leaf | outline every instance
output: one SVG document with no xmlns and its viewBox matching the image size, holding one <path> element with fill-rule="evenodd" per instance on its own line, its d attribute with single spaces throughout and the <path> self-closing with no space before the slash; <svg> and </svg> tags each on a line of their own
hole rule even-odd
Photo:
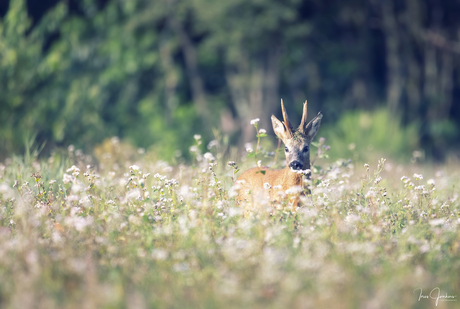
<svg viewBox="0 0 460 309">
<path fill-rule="evenodd" d="M 255 152 L 251 152 L 253 153 L 249 153 L 247 156 L 247 158 L 250 158 L 255 157 Z"/>
</svg>

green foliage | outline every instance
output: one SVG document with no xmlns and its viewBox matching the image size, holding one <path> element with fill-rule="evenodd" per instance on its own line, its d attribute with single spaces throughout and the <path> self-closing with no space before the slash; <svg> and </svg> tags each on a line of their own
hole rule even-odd
<svg viewBox="0 0 460 309">
<path fill-rule="evenodd" d="M 178 50 L 170 40 L 166 41 L 153 31 L 165 15 L 160 4 L 150 4 L 146 7 L 140 2 L 129 6 L 122 1 L 110 1 L 102 11 L 97 10 L 91 0 L 82 3 L 86 16 L 67 16 L 65 3 L 61 3 L 44 17 L 37 26 L 31 29 L 24 2 L 20 0 L 12 0 L 8 15 L 0 22 L 1 38 L 0 53 L 2 60 L 0 64 L 1 94 L 0 138 L 6 142 L 1 150 L 2 155 L 20 150 L 26 137 L 36 133 L 38 142 L 48 141 L 49 149 L 54 145 L 67 145 L 73 143 L 77 147 L 86 149 L 108 137 L 117 135 L 131 141 L 138 146 L 145 147 L 154 144 L 162 157 L 169 157 L 178 149 L 186 153 L 184 146 L 189 140 L 187 133 L 199 127 L 196 115 L 191 105 L 179 104 L 181 91 L 176 88 L 184 87 L 182 73 L 171 60 Z M 60 36 L 45 48 L 51 34 L 57 32 Z"/>
<path fill-rule="evenodd" d="M 419 143 L 418 127 L 416 123 L 403 127 L 399 118 L 393 115 L 386 109 L 380 109 L 372 112 L 360 111 L 347 112 L 334 124 L 326 124 L 321 127 L 320 135 L 326 137 L 326 143 L 331 146 L 330 154 L 332 158 L 349 158 L 363 160 L 373 159 L 377 156 L 382 157 L 388 156 L 405 160 L 411 159 L 413 151 L 418 149 Z"/>
<path fill-rule="evenodd" d="M 402 158 L 416 147 L 445 149 L 458 140 L 458 125 L 449 113 L 457 111 L 449 98 L 457 92 L 453 77 L 458 69 L 448 54 L 431 56 L 423 54 L 431 49 L 414 50 L 420 43 L 398 48 L 409 52 L 394 56 L 402 59 L 413 52 L 417 56 L 410 68 L 397 70 L 382 68 L 390 51 L 381 47 L 393 39 L 385 32 L 386 23 L 381 22 L 383 28 L 374 31 L 364 16 L 369 16 L 370 9 L 383 14 L 382 6 L 365 1 L 346 2 L 334 1 L 326 6 L 322 2 L 291 0 L 244 1 L 240 0 L 218 1 L 203 0 L 162 2 L 143 0 L 76 1 L 78 9 L 68 7 L 67 1 L 59 1 L 34 23 L 28 15 L 25 0 L 10 0 L 9 10 L 0 22 L 0 158 L 23 152 L 25 140 L 34 135 L 39 144 L 46 143 L 43 153 L 49 154 L 54 147 L 71 145 L 88 150 L 115 135 L 139 147 L 151 147 L 159 157 L 170 160 L 179 149 L 187 157 L 191 134 L 201 134 L 206 142 L 213 138 L 212 128 L 222 128 L 234 143 L 246 142 L 251 137 L 247 129 L 249 118 L 260 117 L 265 127 L 270 114 L 278 111 L 278 98 L 283 96 L 297 114 L 292 115 L 293 120 L 300 118 L 303 99 L 309 99 L 311 111 L 322 110 L 329 121 L 337 121 L 340 139 L 347 145 L 353 142 L 362 149 L 370 146 Z M 387 103 L 392 110 L 406 108 L 411 122 L 406 128 L 382 112 L 372 115 L 372 127 L 359 129 L 349 122 L 359 121 L 357 112 L 346 112 L 353 108 L 372 109 L 384 104 L 384 92 L 400 94 L 400 98 Z M 401 90 L 389 91 L 394 72 L 411 72 L 401 84 Z M 439 62 L 440 68 L 431 70 L 439 84 L 423 79 L 412 67 L 436 68 Z M 414 133 L 423 120 L 428 122 L 419 129 L 425 144 L 419 145 Z M 395 135 L 387 148 L 384 135 L 389 133 Z M 418 42 L 419 38 L 411 38 L 398 43 Z M 406 1 L 410 4 L 397 9 L 409 8 L 419 2 Z M 444 4 L 439 6 L 446 11 L 452 5 Z M 421 85 L 433 85 L 424 92 Z M 347 148 L 333 147 L 334 151 Z"/>
</svg>

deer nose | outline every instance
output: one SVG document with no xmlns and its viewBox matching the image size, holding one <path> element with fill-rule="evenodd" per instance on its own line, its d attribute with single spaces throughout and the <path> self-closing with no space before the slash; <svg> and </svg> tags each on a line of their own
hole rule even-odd
<svg viewBox="0 0 460 309">
<path fill-rule="evenodd" d="M 298 161 L 294 161 L 290 163 L 289 166 L 291 169 L 296 170 L 300 170 L 302 168 L 302 164 Z"/>
</svg>

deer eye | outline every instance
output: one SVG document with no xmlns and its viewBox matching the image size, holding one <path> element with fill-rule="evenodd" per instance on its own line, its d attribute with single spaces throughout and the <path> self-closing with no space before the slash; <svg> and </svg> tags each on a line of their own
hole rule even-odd
<svg viewBox="0 0 460 309">
<path fill-rule="evenodd" d="M 285 152 L 289 152 L 289 150 L 286 146 L 285 148 Z"/>
<path fill-rule="evenodd" d="M 308 152 L 309 148 L 309 146 L 305 146 L 303 149 L 303 152 Z"/>
</svg>

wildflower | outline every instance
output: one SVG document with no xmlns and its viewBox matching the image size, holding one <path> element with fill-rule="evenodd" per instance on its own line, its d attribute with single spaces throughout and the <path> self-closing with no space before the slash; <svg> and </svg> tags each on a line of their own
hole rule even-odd
<svg viewBox="0 0 460 309">
<path fill-rule="evenodd" d="M 257 161 L 257 166 L 260 168 L 262 164 L 262 161 L 260 160 Z"/>
<path fill-rule="evenodd" d="M 404 181 L 402 182 L 407 183 L 409 180 L 410 182 L 410 178 L 409 178 L 406 176 L 402 176 L 401 179 L 401 181 Z"/>
<path fill-rule="evenodd" d="M 421 191 L 425 189 L 424 186 L 425 185 L 421 185 L 414 188 L 416 190 L 420 190 Z"/>
<path fill-rule="evenodd" d="M 198 147 L 196 145 L 192 145 L 194 146 L 191 146 L 189 150 L 191 151 L 189 152 L 197 152 L 198 151 Z"/>
<path fill-rule="evenodd" d="M 253 151 L 253 149 L 251 148 L 246 148 L 246 151 L 250 153 L 254 152 Z"/>
<path fill-rule="evenodd" d="M 251 125 L 255 125 L 261 120 L 258 118 L 254 118 L 256 119 L 252 119 L 250 122 Z"/>
<path fill-rule="evenodd" d="M 203 155 L 206 160 L 210 161 L 214 161 L 215 159 L 212 153 L 208 152 L 207 152 Z"/>
<path fill-rule="evenodd" d="M 429 179 L 427 182 L 427 184 L 434 186 L 435 184 L 435 180 L 433 179 Z"/>
<path fill-rule="evenodd" d="M 145 179 L 151 174 L 149 173 L 145 173 L 147 174 L 143 174 L 143 178 Z"/>
<path fill-rule="evenodd" d="M 422 180 L 423 179 L 423 175 L 415 173 L 414 176 L 415 179 L 418 180 Z"/>
<path fill-rule="evenodd" d="M 74 165 L 70 168 L 66 170 L 68 171 L 66 171 L 67 173 L 76 172 L 80 172 L 80 169 Z"/>
<path fill-rule="evenodd" d="M 138 171 L 140 169 L 139 166 L 135 165 L 131 165 L 130 167 L 129 165 L 129 169 L 133 170 L 134 171 Z"/>
<path fill-rule="evenodd" d="M 197 141 L 201 139 L 201 135 L 197 134 L 195 134 L 194 137 L 195 140 Z"/>
<path fill-rule="evenodd" d="M 279 196 L 282 198 L 285 198 L 286 197 L 286 193 L 282 191 L 278 191 L 277 194 Z"/>
<path fill-rule="evenodd" d="M 258 133 L 261 134 L 266 134 L 266 130 L 261 128 L 262 129 L 259 129 Z"/>
<path fill-rule="evenodd" d="M 66 174 L 63 175 L 63 180 L 64 184 L 69 184 L 67 183 L 73 182 L 74 178 L 73 176 Z"/>
<path fill-rule="evenodd" d="M 370 190 L 365 194 L 365 198 L 377 197 L 376 196 L 376 192 L 372 190 Z"/>
<path fill-rule="evenodd" d="M 280 185 L 273 186 L 273 189 L 276 190 L 281 190 L 282 188 L 282 186 L 281 185 Z"/>
<path fill-rule="evenodd" d="M 361 220 L 361 217 L 359 215 L 355 214 L 350 214 L 346 216 L 345 221 L 349 222 L 347 223 L 352 223 L 357 222 Z"/>
<path fill-rule="evenodd" d="M 294 194 L 302 192 L 303 190 L 301 186 L 293 186 L 291 187 L 284 192 L 287 194 Z"/>
<path fill-rule="evenodd" d="M 380 183 L 382 179 L 380 176 L 376 178 L 374 182 L 376 184 Z"/>
<path fill-rule="evenodd" d="M 228 161 L 227 165 L 228 165 L 232 167 L 236 166 L 236 162 L 234 161 Z"/>
<path fill-rule="evenodd" d="M 207 147 L 207 149 L 211 149 L 212 147 L 216 147 L 218 146 L 218 142 L 217 140 L 214 140 L 210 141 Z"/>
<path fill-rule="evenodd" d="M 168 256 L 168 252 L 165 250 L 160 248 L 158 249 L 154 249 L 152 252 L 152 257 L 157 260 L 165 260 Z M 157 221 L 161 220 L 161 217 L 159 217 Z M 155 219 L 157 219 L 156 217 Z"/>
<path fill-rule="evenodd" d="M 264 183 L 263 186 L 265 190 L 267 190 L 271 189 L 271 185 L 268 183 Z"/>
<path fill-rule="evenodd" d="M 369 164 L 365 163 L 367 164 L 364 164 L 364 167 L 369 168 L 370 167 Z"/>
</svg>

